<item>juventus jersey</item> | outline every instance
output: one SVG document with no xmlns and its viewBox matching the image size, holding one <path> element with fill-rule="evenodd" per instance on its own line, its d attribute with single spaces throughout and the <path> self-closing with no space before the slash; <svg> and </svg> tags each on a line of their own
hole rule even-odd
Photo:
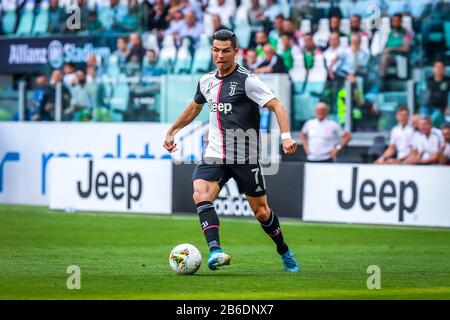
<svg viewBox="0 0 450 320">
<path fill-rule="evenodd" d="M 208 144 L 205 154 L 205 158 L 223 159 L 228 163 L 255 163 L 259 158 L 259 140 L 260 117 L 259 106 L 263 107 L 266 103 L 275 98 L 273 92 L 258 78 L 243 67 L 236 65 L 235 70 L 230 74 L 221 78 L 216 70 L 202 76 L 198 83 L 194 101 L 199 104 L 208 103 L 210 110 Z"/>
</svg>

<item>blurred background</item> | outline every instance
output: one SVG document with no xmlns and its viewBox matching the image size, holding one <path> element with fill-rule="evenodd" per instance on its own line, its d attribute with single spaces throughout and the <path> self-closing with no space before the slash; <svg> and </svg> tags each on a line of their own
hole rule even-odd
<svg viewBox="0 0 450 320">
<path fill-rule="evenodd" d="M 433 0 L 355 1 L 243 0 L 98 0 L 0 0 L 0 121 L 173 122 L 192 97 L 198 80 L 202 74 L 214 69 L 210 53 L 210 35 L 219 28 L 229 28 L 236 33 L 239 45 L 238 63 L 258 74 L 279 96 L 290 112 L 291 127 L 296 139 L 305 122 L 315 117 L 315 107 L 319 101 L 326 102 L 330 109 L 330 118 L 354 135 L 348 147 L 338 160 L 345 162 L 373 162 L 368 151 L 375 141 L 387 144 L 388 133 L 396 124 L 396 108 L 406 106 L 411 113 L 431 116 L 434 127 L 440 128 L 450 117 L 448 105 L 448 88 L 443 88 L 438 107 L 430 92 L 436 72 L 449 76 L 450 48 L 450 1 Z M 262 126 L 268 128 L 274 125 L 268 115 L 262 113 Z M 206 124 L 210 113 L 204 110 L 198 118 Z M 300 147 L 297 155 L 289 160 L 305 159 L 304 151 Z"/>
</svg>

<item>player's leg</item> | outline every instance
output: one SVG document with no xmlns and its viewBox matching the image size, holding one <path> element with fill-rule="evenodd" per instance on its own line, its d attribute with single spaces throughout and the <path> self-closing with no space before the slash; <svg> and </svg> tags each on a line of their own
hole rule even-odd
<svg viewBox="0 0 450 320">
<path fill-rule="evenodd" d="M 298 265 L 292 253 L 285 242 L 281 230 L 279 221 L 277 216 L 269 207 L 267 201 L 265 180 L 261 166 L 257 164 L 235 165 L 231 167 L 232 175 L 236 181 L 240 191 L 245 193 L 250 206 L 255 215 L 256 218 L 260 223 L 264 231 L 269 235 L 276 245 L 277 251 L 279 253 L 284 265 L 286 271 L 294 272 L 298 270 Z"/>
<path fill-rule="evenodd" d="M 213 202 L 220 191 L 219 183 L 215 181 L 208 181 L 201 179 L 197 179 L 193 181 L 193 199 L 196 205 L 202 229 L 204 233 L 210 251 L 220 249 L 219 230 L 220 223 Z"/>
<path fill-rule="evenodd" d="M 231 257 L 224 253 L 223 253 L 220 245 L 219 230 L 220 223 L 213 202 L 219 194 L 221 188 L 227 179 L 225 168 L 221 165 L 215 164 L 199 164 L 195 170 L 193 176 L 193 186 L 194 190 L 193 195 L 193 199 L 196 205 L 202 230 L 203 232 L 210 251 L 208 262 L 208 267 L 213 270 L 215 270 L 224 265 L 230 264 Z"/>
<path fill-rule="evenodd" d="M 271 238 L 276 245 L 277 251 L 283 263 L 285 270 L 289 272 L 295 272 L 299 271 L 299 267 L 295 258 L 285 241 L 281 229 L 279 220 L 276 214 L 272 211 L 268 205 L 266 195 L 254 197 L 247 195 L 247 199 L 251 208 L 254 213 L 256 218 L 260 223 L 263 229 Z"/>
</svg>

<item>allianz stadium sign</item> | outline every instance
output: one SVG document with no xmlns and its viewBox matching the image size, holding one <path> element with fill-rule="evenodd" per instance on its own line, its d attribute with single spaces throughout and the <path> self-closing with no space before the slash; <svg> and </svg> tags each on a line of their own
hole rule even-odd
<svg viewBox="0 0 450 320">
<path fill-rule="evenodd" d="M 94 46 L 94 38 L 90 37 L 71 37 L 69 38 L 38 38 L 28 39 L 24 38 L 18 39 L 4 39 L 0 40 L 0 73 L 27 73 L 39 71 L 44 67 L 59 68 L 65 63 L 84 64 L 90 55 L 94 55 L 99 56 L 103 59 L 109 56 L 111 52 L 110 48 L 106 46 Z"/>
</svg>

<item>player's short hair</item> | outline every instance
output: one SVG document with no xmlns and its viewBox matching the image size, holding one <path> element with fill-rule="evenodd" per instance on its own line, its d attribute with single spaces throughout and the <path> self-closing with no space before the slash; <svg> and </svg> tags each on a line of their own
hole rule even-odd
<svg viewBox="0 0 450 320">
<path fill-rule="evenodd" d="M 409 108 L 407 106 L 401 105 L 403 106 L 399 106 L 396 110 L 397 113 L 405 111 L 408 113 L 409 113 Z"/>
<path fill-rule="evenodd" d="M 450 123 L 448 122 L 447 122 L 443 124 L 441 128 L 442 130 L 446 129 L 450 130 Z"/>
<path fill-rule="evenodd" d="M 237 41 L 236 36 L 231 30 L 225 29 L 221 29 L 217 31 L 212 35 L 212 40 L 226 41 L 230 41 L 233 48 L 236 48 L 236 43 Z"/>
</svg>

